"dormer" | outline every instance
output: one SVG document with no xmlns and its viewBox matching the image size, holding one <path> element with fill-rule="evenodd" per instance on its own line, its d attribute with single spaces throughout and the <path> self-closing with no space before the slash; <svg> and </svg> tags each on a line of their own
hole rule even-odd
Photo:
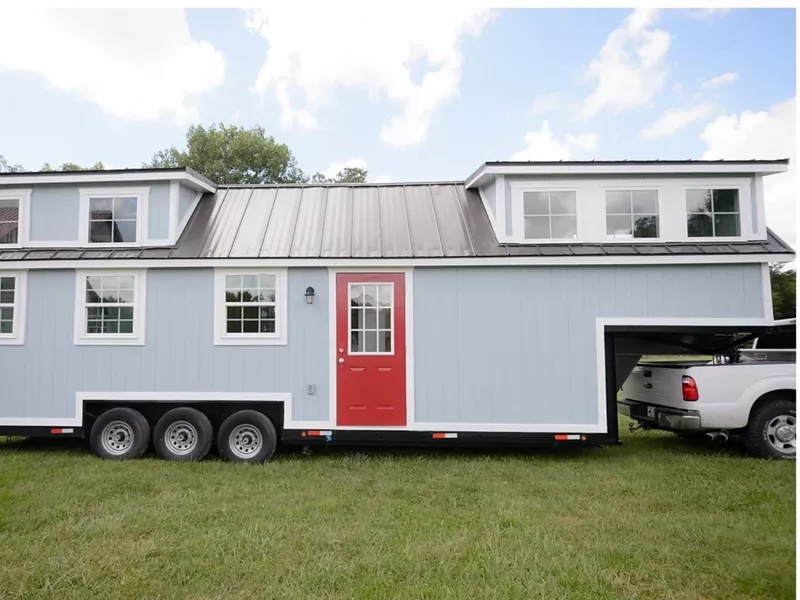
<svg viewBox="0 0 800 600">
<path fill-rule="evenodd" d="M 188 168 L 173 169 L 145 169 L 61 172 L 14 173 L 0 174 L 0 249 L 15 248 L 135 248 L 171 246 L 176 243 L 203 194 L 216 191 L 216 184 Z"/>
<path fill-rule="evenodd" d="M 538 244 L 686 242 L 731 242 L 767 240 L 763 176 L 788 171 L 788 159 L 776 160 L 722 161 L 693 161 L 487 162 L 467 179 L 466 187 L 478 190 L 499 242 L 506 244 Z"/>
</svg>

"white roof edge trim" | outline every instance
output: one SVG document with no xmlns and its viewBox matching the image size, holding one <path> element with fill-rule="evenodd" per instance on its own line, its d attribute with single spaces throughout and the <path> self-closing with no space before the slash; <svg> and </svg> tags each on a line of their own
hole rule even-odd
<svg viewBox="0 0 800 600">
<path fill-rule="evenodd" d="M 184 182 L 198 189 L 212 193 L 216 192 L 217 187 L 202 180 L 187 172 L 166 171 L 161 172 L 109 173 L 99 173 L 63 172 L 46 175 L 13 176 L 7 177 L 0 175 L 0 185 L 24 185 L 70 183 L 125 183 L 149 181 L 179 181 Z"/>
<path fill-rule="evenodd" d="M 465 188 L 471 188 L 481 185 L 487 177 L 499 175 L 570 175 L 593 174 L 604 175 L 627 174 L 682 174 L 733 173 L 746 175 L 757 173 L 769 175 L 788 171 L 788 165 L 783 163 L 753 163 L 732 161 L 727 163 L 645 164 L 605 164 L 529 165 L 485 165 L 465 182 Z"/>
<path fill-rule="evenodd" d="M 159 268 L 265 268 L 288 267 L 292 268 L 319 267 L 380 270 L 401 267 L 453 267 L 546 266 L 605 265 L 712 264 L 728 264 L 788 262 L 794 259 L 794 254 L 726 254 L 722 255 L 646 255 L 562 256 L 558 257 L 542 256 L 507 256 L 491 257 L 367 259 L 329 258 L 255 258 L 155 259 L 76 259 L 14 260 L 0 261 L 0 271 L 11 270 L 61 269 L 136 269 Z"/>
</svg>

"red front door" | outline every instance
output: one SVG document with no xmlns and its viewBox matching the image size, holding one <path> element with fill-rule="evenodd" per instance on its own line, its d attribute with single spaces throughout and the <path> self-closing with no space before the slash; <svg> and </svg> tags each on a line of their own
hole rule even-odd
<svg viewBox="0 0 800 600">
<path fill-rule="evenodd" d="M 405 299 L 404 273 L 338 273 L 336 283 L 336 328 L 337 424 L 356 426 L 401 426 L 406 424 L 406 376 Z"/>
</svg>

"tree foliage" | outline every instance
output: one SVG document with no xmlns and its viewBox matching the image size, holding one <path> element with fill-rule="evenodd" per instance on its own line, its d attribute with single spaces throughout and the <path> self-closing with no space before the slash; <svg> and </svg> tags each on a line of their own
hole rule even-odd
<svg viewBox="0 0 800 600">
<path fill-rule="evenodd" d="M 157 152 L 149 163 L 144 163 L 144 167 L 158 168 L 165 167 L 189 167 L 220 184 L 296 183 L 308 180 L 287 145 L 276 142 L 273 137 L 267 135 L 263 127 L 257 126 L 248 129 L 220 124 L 215 124 L 206 129 L 199 125 L 189 127 L 186 134 L 187 150 L 182 152 L 173 146 Z"/>
<path fill-rule="evenodd" d="M 338 172 L 334 177 L 330 178 L 319 172 L 315 173 L 310 179 L 310 183 L 328 184 L 337 183 L 362 183 L 366 182 L 368 172 L 364 169 L 356 167 L 345 167 Z"/>
<path fill-rule="evenodd" d="M 23 172 L 24 168 L 18 164 L 13 165 L 9 164 L 4 156 L 0 154 L 0 173 L 10 173 Z"/>
<path fill-rule="evenodd" d="M 770 265 L 771 286 L 772 292 L 774 319 L 779 319 L 792 318 L 796 316 L 796 271 L 777 264 Z"/>
</svg>

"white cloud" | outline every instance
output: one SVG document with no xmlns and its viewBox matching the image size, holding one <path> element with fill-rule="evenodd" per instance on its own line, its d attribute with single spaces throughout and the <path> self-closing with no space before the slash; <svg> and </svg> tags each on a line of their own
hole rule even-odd
<svg viewBox="0 0 800 600">
<path fill-rule="evenodd" d="M 586 133 L 575 135 L 568 133 L 563 141 L 556 139 L 551 130 L 548 122 L 544 121 L 539 130 L 528 132 L 524 138 L 525 148 L 512 156 L 510 160 L 519 161 L 554 161 L 571 159 L 574 151 L 587 150 L 592 150 L 596 148 L 598 139 L 597 135 L 593 133 Z"/>
<path fill-rule="evenodd" d="M 345 168 L 360 168 L 368 171 L 367 161 L 361 157 L 356 157 L 342 161 L 329 163 L 328 167 L 322 172 L 325 177 L 332 180 L 339 172 Z M 387 174 L 383 174 L 373 177 L 368 175 L 367 180 L 372 183 L 387 183 L 392 181 L 391 177 Z"/>
<path fill-rule="evenodd" d="M 561 93 L 552 93 L 545 95 L 540 95 L 535 97 L 531 111 L 532 115 L 540 115 L 555 111 L 563 105 Z"/>
<path fill-rule="evenodd" d="M 703 87 L 713 87 L 730 84 L 738 80 L 739 78 L 739 74 L 734 72 L 727 72 L 723 74 L 706 80 L 702 84 Z"/>
<path fill-rule="evenodd" d="M 192 39 L 183 9 L 133 10 L 48 10 L 2 9 L 0 13 L 0 67 L 36 73 L 54 88 L 94 103 L 110 115 L 133 121 L 151 121 L 165 115 L 173 117 L 184 123 L 198 120 L 194 98 L 223 82 L 224 64 L 222 54 L 206 41 Z"/>
<path fill-rule="evenodd" d="M 694 106 L 668 109 L 664 112 L 652 123 L 640 131 L 639 136 L 643 139 L 650 140 L 663 138 L 673 134 L 682 129 L 698 121 L 709 118 L 714 114 L 715 109 L 715 105 L 709 102 L 705 102 Z"/>
<path fill-rule="evenodd" d="M 357 15 L 335 3 L 315 5 L 313 18 L 309 18 L 308 6 L 295 3 L 271 3 L 268 8 L 249 11 L 244 24 L 268 42 L 267 56 L 254 85 L 254 90 L 261 94 L 273 91 L 281 107 L 283 126 L 316 127 L 320 108 L 333 102 L 338 88 L 351 88 L 365 91 L 371 101 L 376 102 L 384 95 L 391 101 L 401 105 L 400 113 L 383 125 L 379 136 L 384 142 L 397 146 L 415 145 L 424 141 L 436 110 L 459 94 L 463 58 L 459 42 L 464 35 L 477 36 L 491 17 L 490 11 L 459 6 L 429 4 L 424 11 L 413 10 L 402 4 L 391 5 L 373 4 L 361 7 Z M 424 72 L 420 78 L 411 76 L 421 65 Z"/>
<path fill-rule="evenodd" d="M 680 82 L 678 82 L 674 84 L 672 88 L 673 92 L 679 95 L 683 92 L 683 84 Z"/>
<path fill-rule="evenodd" d="M 670 44 L 670 36 L 667 32 L 650 27 L 659 15 L 657 9 L 637 9 L 626 18 L 621 27 L 611 32 L 599 54 L 589 65 L 585 73 L 586 80 L 596 82 L 596 89 L 580 104 L 579 113 L 582 118 L 590 118 L 606 110 L 619 112 L 647 105 L 664 86 L 667 78 L 665 60 Z"/>
<path fill-rule="evenodd" d="M 703 159 L 767 159 L 790 158 L 789 170 L 784 173 L 764 177 L 764 192 L 766 200 L 767 225 L 794 247 L 797 243 L 796 226 L 796 148 L 795 97 L 774 106 L 769 112 L 746 112 L 721 116 L 708 125 L 699 137 L 707 144 Z"/>
</svg>

